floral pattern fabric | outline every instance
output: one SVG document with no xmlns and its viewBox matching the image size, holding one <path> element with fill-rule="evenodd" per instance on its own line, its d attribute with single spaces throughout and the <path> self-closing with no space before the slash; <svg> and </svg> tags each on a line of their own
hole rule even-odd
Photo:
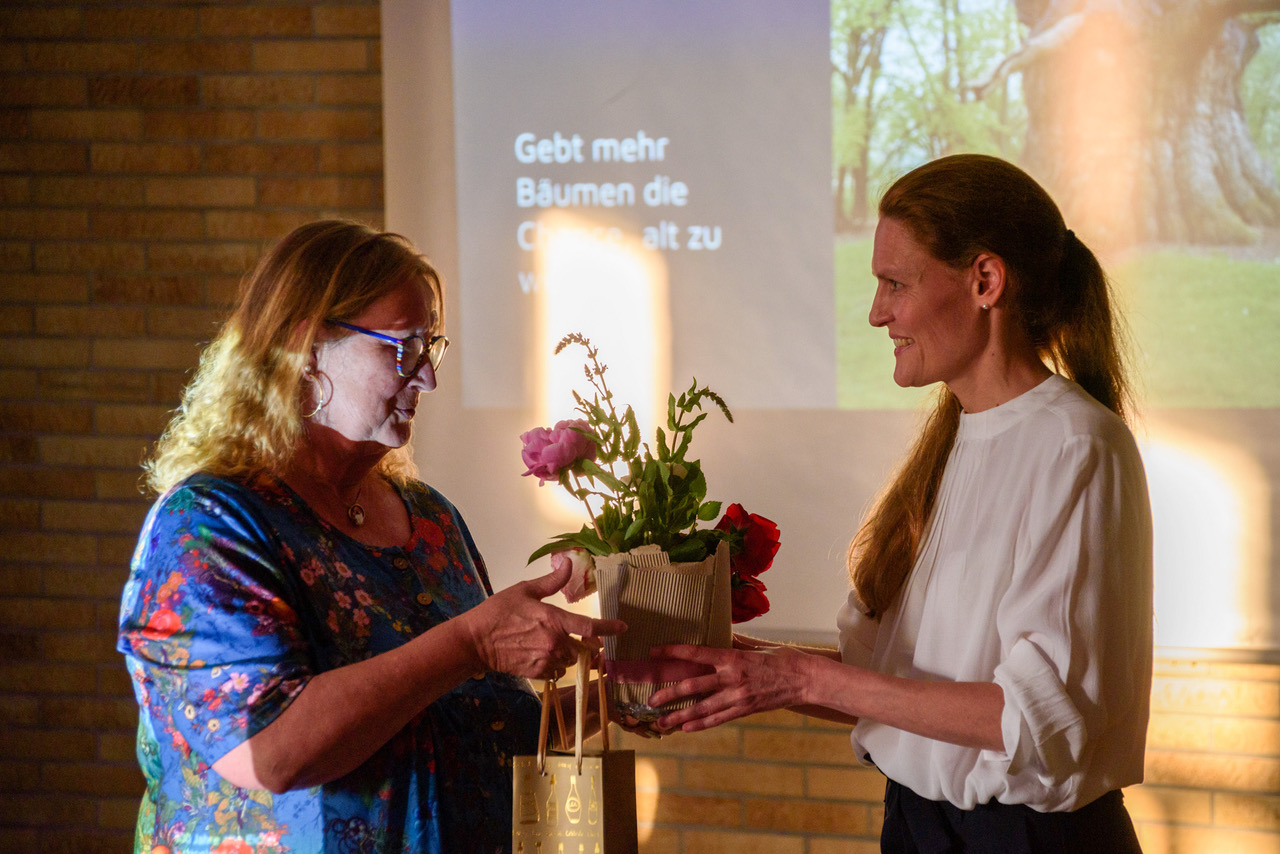
<svg viewBox="0 0 1280 854">
<path fill-rule="evenodd" d="M 374 547 L 361 543 L 323 521 L 281 481 L 266 474 L 242 481 L 196 474 L 156 501 L 144 525 L 123 595 L 119 638 L 140 706 L 138 757 L 147 782 L 134 850 L 153 854 L 299 852 L 506 852 L 510 846 L 512 756 L 536 748 L 539 705 L 523 680 L 497 673 L 479 674 L 435 701 L 355 771 L 324 785 L 280 794 L 237 788 L 212 771 L 213 762 L 266 726 L 300 693 L 312 676 L 386 652 L 476 605 L 492 592 L 485 569 L 458 511 L 434 489 L 417 482 L 399 488 L 412 519 L 412 535 L 405 547 Z"/>
</svg>

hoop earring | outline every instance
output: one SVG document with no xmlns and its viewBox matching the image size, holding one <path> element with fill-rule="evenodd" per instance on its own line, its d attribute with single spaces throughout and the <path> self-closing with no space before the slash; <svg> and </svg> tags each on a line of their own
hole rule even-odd
<svg viewBox="0 0 1280 854">
<path fill-rule="evenodd" d="M 308 373 L 309 380 L 315 383 L 320 392 L 320 399 L 311 412 L 301 415 L 305 419 L 309 419 L 313 417 L 331 401 L 332 397 L 332 382 L 329 383 L 329 393 L 326 394 L 322 379 L 328 379 L 322 372 L 317 372 L 313 374 Z"/>
</svg>

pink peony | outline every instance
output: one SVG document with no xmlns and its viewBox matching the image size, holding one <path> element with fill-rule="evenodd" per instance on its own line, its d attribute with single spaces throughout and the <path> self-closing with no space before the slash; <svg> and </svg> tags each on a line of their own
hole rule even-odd
<svg viewBox="0 0 1280 854">
<path fill-rule="evenodd" d="M 596 582 L 594 570 L 594 560 L 591 554 L 584 549 L 575 548 L 564 551 L 556 552 L 551 555 L 551 564 L 553 569 L 559 571 L 567 565 L 570 570 L 570 578 L 561 591 L 569 602 L 576 602 L 596 591 Z"/>
<path fill-rule="evenodd" d="M 590 426 L 584 419 L 559 421 L 553 428 L 535 428 L 522 434 L 520 438 L 523 443 L 522 459 L 528 468 L 524 475 L 533 475 L 539 478 L 541 484 L 550 481 L 558 481 L 562 471 L 570 469 L 583 459 L 595 459 L 597 446 L 590 433 Z"/>
</svg>

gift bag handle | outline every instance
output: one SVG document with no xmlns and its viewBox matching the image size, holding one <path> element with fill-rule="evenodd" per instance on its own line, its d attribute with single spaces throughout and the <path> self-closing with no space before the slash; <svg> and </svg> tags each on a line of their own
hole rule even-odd
<svg viewBox="0 0 1280 854">
<path fill-rule="evenodd" d="M 590 653 L 585 649 L 579 650 L 575 678 L 575 757 L 577 774 L 581 775 L 585 725 L 588 703 L 588 686 L 590 671 Z M 553 706 L 562 745 L 568 741 L 565 723 L 553 680 L 544 680 L 542 696 L 543 701 L 538 742 L 538 769 L 540 774 L 544 773 L 550 722 Z M 601 731 L 604 751 L 609 751 L 609 742 L 605 675 L 602 669 L 598 681 L 599 706 L 601 717 Z"/>
</svg>

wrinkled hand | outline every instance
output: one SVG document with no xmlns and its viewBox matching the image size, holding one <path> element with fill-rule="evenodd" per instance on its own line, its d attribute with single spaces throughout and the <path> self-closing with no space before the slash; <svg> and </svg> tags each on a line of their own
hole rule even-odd
<svg viewBox="0 0 1280 854">
<path fill-rule="evenodd" d="M 747 715 L 803 704 L 808 684 L 811 656 L 783 646 L 759 651 L 734 649 L 728 650 L 688 645 L 673 645 L 653 649 L 650 657 L 682 660 L 709 665 L 715 668 L 715 673 L 686 679 L 654 694 L 650 699 L 651 705 L 658 706 L 689 696 L 707 695 L 688 708 L 675 711 L 660 718 L 655 724 L 663 730 L 679 729 L 692 732 L 710 728 Z"/>
<path fill-rule="evenodd" d="M 579 650 L 585 648 L 592 652 L 600 648 L 600 637 L 618 634 L 626 630 L 626 624 L 617 620 L 599 620 L 566 611 L 540 601 L 562 589 L 569 578 L 568 569 L 560 569 L 538 578 L 522 581 L 492 596 L 480 605 L 457 618 L 463 622 L 466 634 L 480 663 L 485 669 L 533 679 L 556 678 L 576 663 Z"/>
</svg>

